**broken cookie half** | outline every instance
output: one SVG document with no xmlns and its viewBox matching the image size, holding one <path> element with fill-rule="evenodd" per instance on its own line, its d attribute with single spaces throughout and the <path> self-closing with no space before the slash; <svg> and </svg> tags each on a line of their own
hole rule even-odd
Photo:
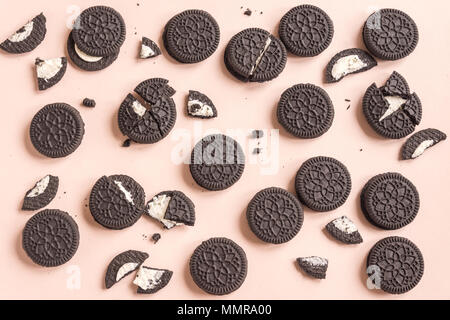
<svg viewBox="0 0 450 320">
<path fill-rule="evenodd" d="M 328 64 L 326 68 L 326 82 L 331 83 L 337 82 L 343 79 L 345 76 L 366 71 L 378 65 L 377 64 L 376 60 L 367 52 L 363 50 L 355 48 L 344 50 L 335 55 Z"/>
<path fill-rule="evenodd" d="M 350 219 L 345 216 L 341 217 L 333 220 L 326 225 L 326 230 L 336 239 L 346 244 L 358 244 L 364 242 L 356 226 Z"/>
<path fill-rule="evenodd" d="M 142 264 L 149 256 L 147 253 L 139 251 L 133 250 L 128 250 L 117 255 L 113 259 L 109 264 L 107 270 L 105 278 L 105 284 L 106 288 L 111 288 L 115 284 L 141 266 Z"/>
<path fill-rule="evenodd" d="M 161 51 L 157 44 L 152 40 L 148 38 L 144 37 L 142 37 L 141 48 L 139 56 L 142 59 L 146 59 L 155 57 L 161 54 Z"/>
<path fill-rule="evenodd" d="M 153 268 L 145 266 L 141 266 L 139 270 L 133 283 L 138 286 L 137 293 L 148 294 L 155 293 L 165 287 L 169 282 L 173 274 L 173 272 L 169 270 Z"/>
<path fill-rule="evenodd" d="M 303 257 L 297 258 L 297 262 L 300 268 L 307 274 L 312 277 L 319 279 L 325 279 L 326 277 L 326 273 L 328 266 L 328 261 L 326 258 L 315 256 L 311 256 L 309 257 Z"/>
<path fill-rule="evenodd" d="M 65 74 L 67 66 L 67 60 L 64 56 L 59 58 L 56 58 L 43 60 L 39 58 L 35 59 L 36 72 L 39 90 L 45 90 L 53 86 L 59 82 Z"/>
<path fill-rule="evenodd" d="M 41 179 L 37 182 L 33 188 L 27 191 L 25 196 L 23 202 L 22 210 L 27 210 L 31 211 L 40 209 L 44 207 L 50 203 L 54 198 L 56 196 L 59 184 L 59 178 L 51 175 L 47 175 Z"/>
<path fill-rule="evenodd" d="M 195 117 L 205 119 L 213 118 L 217 117 L 217 110 L 212 101 L 204 94 L 194 90 L 190 90 L 189 92 L 187 104 L 187 114 L 192 117 Z"/>
<path fill-rule="evenodd" d="M 176 226 L 181 225 L 193 226 L 195 223 L 195 205 L 185 194 L 180 191 L 164 191 L 153 197 L 153 199 L 148 202 L 146 208 L 146 214 L 160 222 L 165 228 L 170 229 Z"/>
<path fill-rule="evenodd" d="M 46 19 L 42 12 L 18 30 L 6 40 L 0 44 L 0 48 L 9 53 L 17 54 L 29 52 L 33 50 L 42 42 L 45 37 L 46 33 Z"/>
<path fill-rule="evenodd" d="M 403 160 L 414 159 L 420 156 L 429 148 L 444 140 L 447 138 L 446 134 L 436 129 L 430 129 L 421 130 L 410 137 L 403 146 L 401 155 Z"/>
</svg>

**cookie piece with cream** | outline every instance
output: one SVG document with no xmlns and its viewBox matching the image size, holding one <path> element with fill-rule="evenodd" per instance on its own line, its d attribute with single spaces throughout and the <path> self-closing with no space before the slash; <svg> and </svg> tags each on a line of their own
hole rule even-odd
<svg viewBox="0 0 450 320">
<path fill-rule="evenodd" d="M 187 114 L 192 117 L 200 118 L 204 119 L 208 119 L 217 117 L 217 110 L 210 98 L 204 94 L 194 90 L 190 90 L 189 92 L 187 104 Z"/>
<path fill-rule="evenodd" d="M 141 48 L 139 55 L 140 59 L 146 59 L 155 57 L 160 55 L 161 51 L 157 44 L 152 40 L 146 37 L 142 37 Z"/>
<path fill-rule="evenodd" d="M 357 48 L 353 48 L 344 50 L 335 55 L 328 64 L 326 68 L 325 78 L 327 83 L 332 83 L 337 82 L 341 80 L 346 76 L 352 74 L 363 72 L 371 69 L 377 65 L 376 60 L 367 52 L 363 50 Z"/>
<path fill-rule="evenodd" d="M 67 66 L 67 59 L 64 57 L 55 58 L 42 60 L 43 59 L 37 58 L 35 61 L 37 81 L 39 90 L 45 90 L 53 86 L 59 82 L 65 74 Z"/>
<path fill-rule="evenodd" d="M 112 287 L 116 283 L 140 267 L 142 264 L 149 256 L 146 252 L 143 252 L 135 250 L 129 250 L 119 254 L 112 259 L 108 266 L 105 278 L 105 285 L 107 289 Z"/>
<path fill-rule="evenodd" d="M 402 148 L 401 156 L 403 160 L 415 159 L 422 155 L 427 149 L 446 139 L 447 138 L 446 134 L 436 129 L 429 128 L 429 129 L 422 130 L 412 135 L 405 143 Z"/>
<path fill-rule="evenodd" d="M 47 175 L 40 179 L 35 185 L 35 186 L 26 192 L 23 202 L 22 209 L 23 210 L 31 211 L 40 209 L 44 207 L 50 203 L 54 198 L 56 196 L 59 184 L 59 179 L 57 176 Z"/>
<path fill-rule="evenodd" d="M 169 282 L 173 274 L 173 272 L 169 270 L 153 268 L 145 266 L 140 266 L 139 270 L 133 283 L 138 286 L 137 293 L 144 294 L 150 294 L 155 293 L 165 287 Z"/>
<path fill-rule="evenodd" d="M 350 219 L 344 216 L 333 220 L 326 225 L 326 230 L 336 239 L 346 244 L 358 244 L 364 242 L 360 234 L 356 225 Z"/>
<path fill-rule="evenodd" d="M 296 260 L 300 268 L 308 275 L 314 278 L 319 279 L 325 279 L 326 277 L 326 273 L 328 266 L 328 261 L 326 258 L 315 256 L 311 256 L 307 257 L 301 257 Z"/>
</svg>

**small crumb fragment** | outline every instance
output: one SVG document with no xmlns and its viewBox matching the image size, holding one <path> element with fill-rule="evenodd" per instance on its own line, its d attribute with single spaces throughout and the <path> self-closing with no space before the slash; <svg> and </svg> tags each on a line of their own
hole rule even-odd
<svg viewBox="0 0 450 320">
<path fill-rule="evenodd" d="M 347 110 L 349 110 L 350 106 L 351 105 L 348 105 Z"/>
<path fill-rule="evenodd" d="M 345 99 L 345 102 L 351 102 L 351 100 L 347 99 Z"/>
<path fill-rule="evenodd" d="M 252 11 L 248 8 L 244 11 L 244 15 L 251 16 L 252 15 Z"/>
<path fill-rule="evenodd" d="M 90 107 L 92 108 L 96 106 L 96 103 L 94 99 L 86 98 L 84 98 L 82 104 L 84 105 L 82 106 Z"/>
<path fill-rule="evenodd" d="M 159 233 L 155 233 L 152 235 L 152 239 L 154 242 L 155 245 L 161 238 L 161 235 Z"/>
<path fill-rule="evenodd" d="M 361 148 L 360 151 L 361 152 L 364 150 Z"/>
<path fill-rule="evenodd" d="M 122 147 L 130 147 L 131 143 L 131 139 L 128 139 L 124 141 L 122 145 Z"/>
</svg>

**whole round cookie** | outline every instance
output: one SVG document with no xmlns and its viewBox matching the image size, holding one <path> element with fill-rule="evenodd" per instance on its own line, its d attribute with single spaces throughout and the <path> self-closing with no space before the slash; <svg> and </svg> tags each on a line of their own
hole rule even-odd
<svg viewBox="0 0 450 320">
<path fill-rule="evenodd" d="M 98 71 L 104 69 L 112 64 L 117 58 L 119 54 L 119 51 L 115 52 L 110 55 L 99 57 L 94 57 L 92 56 L 86 57 L 86 55 L 80 56 L 77 52 L 74 41 L 72 36 L 72 32 L 68 35 L 67 46 L 67 51 L 70 58 L 73 63 L 78 67 L 83 70 L 88 71 Z"/>
<path fill-rule="evenodd" d="M 94 6 L 84 10 L 76 20 L 76 24 L 73 29 L 72 34 L 73 39 L 78 48 L 83 52 L 91 56 L 100 57 L 111 55 L 119 51 L 125 39 L 126 33 L 125 23 L 120 13 L 112 8 L 104 6 Z"/>
<path fill-rule="evenodd" d="M 421 251 L 414 243 L 407 239 L 402 237 L 393 236 L 382 239 L 375 244 L 370 251 L 367 260 L 367 267 L 373 270 L 373 275 L 368 274 L 373 280 L 376 285 L 382 290 L 388 293 L 395 294 L 401 294 L 411 290 L 420 282 L 424 272 L 424 260 Z"/>
<path fill-rule="evenodd" d="M 226 47 L 224 58 L 225 65 L 230 73 L 238 79 L 245 82 L 263 82 L 271 80 L 277 77 L 285 68 L 287 57 L 286 49 L 281 41 L 273 36 L 268 31 L 258 28 L 248 28 L 234 35 Z"/>
<path fill-rule="evenodd" d="M 59 210 L 43 210 L 29 219 L 24 228 L 22 236 L 22 245 L 24 250 L 34 263 L 46 267 L 53 267 L 61 265 L 67 262 L 73 257 L 77 250 L 80 236 L 77 224 L 66 212 Z"/>
<path fill-rule="evenodd" d="M 45 106 L 33 117 L 30 128 L 30 138 L 33 145 L 40 153 L 48 157 L 54 158 L 58 158 L 67 156 L 75 151 L 81 143 L 84 133 L 84 123 L 78 111 L 69 105 L 64 103 L 53 103 Z"/>
<path fill-rule="evenodd" d="M 205 60 L 215 52 L 218 46 L 220 39 L 220 32 L 219 27 L 216 21 L 208 12 L 201 10 L 187 10 L 178 14 L 169 20 L 165 28 L 163 36 L 165 46 L 168 52 L 173 58 L 182 63 L 196 63 Z"/>
<path fill-rule="evenodd" d="M 242 248 L 230 239 L 224 238 L 211 238 L 197 247 L 190 259 L 189 263 L 191 276 L 198 287 L 208 293 L 216 295 L 223 295 L 228 294 L 238 289 L 243 283 L 247 274 L 248 265 L 246 255 Z"/>
<path fill-rule="evenodd" d="M 277 107 L 277 117 L 278 121 L 288 132 L 297 137 L 309 139 L 319 137 L 329 130 L 332 124 L 334 117 L 334 108 L 331 100 L 327 93 L 320 87 L 310 84 L 297 84 L 283 92 Z"/>
<path fill-rule="evenodd" d="M 110 229 L 123 229 L 132 226 L 140 218 L 144 211 L 145 201 L 145 193 L 142 187 L 131 177 L 124 175 L 113 175 L 108 177 L 104 176 L 99 179 L 95 184 L 92 189 L 89 200 L 89 206 L 91 214 L 96 221 L 103 226 Z"/>
<path fill-rule="evenodd" d="M 254 196 L 248 206 L 246 215 L 250 228 L 257 237 L 266 242 L 275 244 L 279 244 L 287 242 L 294 238 L 300 230 L 302 226 L 304 217 L 303 210 L 300 203 L 294 195 L 283 189 L 275 187 L 271 187 L 260 191 Z"/>
<path fill-rule="evenodd" d="M 307 57 L 316 56 L 325 50 L 331 43 L 334 33 L 333 23 L 329 16 L 321 9 L 312 5 L 301 5 L 293 8 L 286 13 L 281 19 L 279 27 L 279 36 L 289 52 L 298 56 Z"/>
<path fill-rule="evenodd" d="M 230 187 L 240 179 L 245 167 L 245 156 L 239 143 L 230 137 L 222 134 L 214 134 L 205 137 L 194 146 L 191 155 L 190 171 L 192 176 L 196 183 L 208 190 L 215 191 L 226 189 Z"/>
<path fill-rule="evenodd" d="M 333 158 L 320 156 L 311 158 L 304 162 L 300 168 L 296 176 L 295 183 L 296 192 L 299 197 L 301 202 L 311 209 L 320 212 L 330 211 L 336 209 L 345 203 L 351 191 L 351 176 L 345 165 Z"/>
<path fill-rule="evenodd" d="M 366 22 L 363 29 L 363 40 L 368 50 L 375 56 L 381 59 L 388 60 L 396 60 L 404 58 L 414 51 L 419 39 L 419 35 L 417 25 L 411 17 L 402 11 L 395 9 L 382 9 L 373 13 Z"/>
<path fill-rule="evenodd" d="M 414 220 L 419 210 L 420 204 L 419 194 L 413 183 L 399 173 L 390 173 L 392 172 L 378 175 L 369 180 L 363 189 L 361 196 L 361 203 L 363 207 L 363 211 L 371 223 L 383 229 L 392 230 L 400 229 L 410 223 Z"/>
</svg>

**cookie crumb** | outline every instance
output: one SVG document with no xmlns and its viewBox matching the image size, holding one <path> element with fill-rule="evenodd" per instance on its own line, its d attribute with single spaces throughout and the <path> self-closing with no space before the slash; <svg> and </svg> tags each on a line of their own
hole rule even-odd
<svg viewBox="0 0 450 320">
<path fill-rule="evenodd" d="M 348 105 L 347 110 L 349 110 L 350 106 L 351 105 Z"/>
<path fill-rule="evenodd" d="M 127 139 L 123 142 L 122 147 L 130 147 L 131 143 L 131 139 Z"/>
<path fill-rule="evenodd" d="M 248 8 L 244 11 L 244 15 L 251 16 L 252 15 L 252 11 Z"/>
<path fill-rule="evenodd" d="M 90 107 L 92 108 L 96 106 L 96 103 L 94 99 L 86 98 L 84 98 L 82 104 L 84 105 L 82 106 Z"/>
<path fill-rule="evenodd" d="M 155 233 L 152 235 L 152 239 L 154 242 L 155 245 L 161 238 L 161 235 L 159 233 Z"/>
<path fill-rule="evenodd" d="M 345 102 L 351 102 L 351 100 L 349 99 L 345 99 Z"/>
<path fill-rule="evenodd" d="M 360 151 L 361 152 L 364 150 L 361 148 Z"/>
</svg>

